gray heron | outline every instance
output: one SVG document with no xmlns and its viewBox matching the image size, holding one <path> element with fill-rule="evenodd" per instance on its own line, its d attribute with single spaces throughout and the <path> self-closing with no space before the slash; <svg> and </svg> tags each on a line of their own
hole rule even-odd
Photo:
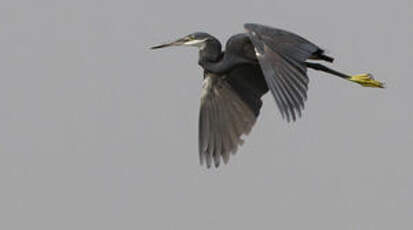
<svg viewBox="0 0 413 230">
<path fill-rule="evenodd" d="M 173 46 L 191 46 L 199 48 L 199 58 L 198 63 L 204 70 L 199 119 L 199 156 L 201 165 L 205 164 L 209 169 L 212 164 L 218 167 L 222 159 L 225 164 L 229 161 L 230 153 L 235 154 L 239 145 L 243 143 L 243 136 L 248 135 L 256 121 L 262 105 L 261 97 L 270 91 L 283 118 L 289 121 L 294 121 L 301 116 L 307 96 L 309 80 L 307 73 L 307 68 L 325 72 L 366 87 L 384 88 L 383 83 L 374 79 L 371 74 L 347 75 L 334 70 L 316 62 L 311 62 L 307 60 L 313 60 L 333 62 L 333 58 L 326 55 L 323 49 L 302 37 L 291 32 L 263 25 L 249 23 L 244 25 L 246 32 L 234 35 L 229 38 L 223 51 L 219 40 L 206 32 L 195 32 L 175 41 L 152 47 L 150 49 L 156 49 Z"/>
</svg>

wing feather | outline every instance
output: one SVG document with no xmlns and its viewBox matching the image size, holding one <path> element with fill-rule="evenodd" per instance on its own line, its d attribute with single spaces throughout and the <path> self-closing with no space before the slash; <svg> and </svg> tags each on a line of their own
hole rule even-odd
<svg viewBox="0 0 413 230">
<path fill-rule="evenodd" d="M 213 163 L 215 167 L 220 166 L 221 158 L 225 164 L 229 161 L 230 154 L 236 152 L 239 145 L 243 144 L 242 135 L 248 135 L 256 121 L 256 115 L 247 104 L 234 89 L 224 76 L 220 76 L 212 74 L 206 74 L 204 79 L 203 86 L 199 119 L 199 148 L 200 164 L 206 163 L 208 169 Z"/>
<path fill-rule="evenodd" d="M 313 53 L 321 49 L 300 36 L 287 31 L 256 24 L 245 24 L 244 26 L 248 32 L 249 37 L 255 49 L 257 58 L 263 72 L 266 81 L 270 90 L 283 117 L 290 121 L 291 118 L 294 122 L 297 117 L 301 117 L 301 113 L 304 108 L 304 104 L 307 98 L 307 92 L 309 80 L 306 73 L 306 66 L 304 61 L 312 56 Z"/>
</svg>

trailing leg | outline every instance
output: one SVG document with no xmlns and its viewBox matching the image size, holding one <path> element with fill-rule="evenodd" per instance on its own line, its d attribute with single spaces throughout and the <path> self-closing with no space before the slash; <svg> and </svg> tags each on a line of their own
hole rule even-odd
<svg viewBox="0 0 413 230">
<path fill-rule="evenodd" d="M 384 88 L 384 83 L 383 83 L 379 81 L 375 80 L 371 74 L 367 74 L 349 75 L 342 73 L 327 67 L 321 64 L 317 63 L 304 62 L 308 68 L 328 73 L 359 84 L 365 87 L 382 88 Z"/>
</svg>

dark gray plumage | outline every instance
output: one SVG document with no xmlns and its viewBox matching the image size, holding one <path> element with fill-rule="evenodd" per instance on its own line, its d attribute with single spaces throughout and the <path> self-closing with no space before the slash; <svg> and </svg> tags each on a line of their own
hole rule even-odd
<svg viewBox="0 0 413 230">
<path fill-rule="evenodd" d="M 256 120 L 256 116 L 247 103 L 240 98 L 238 94 L 224 78 L 213 74 L 206 74 L 203 84 L 200 113 L 199 118 L 199 149 L 201 165 L 206 160 L 207 167 L 210 167 L 213 158 L 216 168 L 220 163 L 221 155 L 225 163 L 228 163 L 230 153 L 234 153 L 242 142 L 241 136 L 249 133 Z"/>
<path fill-rule="evenodd" d="M 170 43 L 152 47 L 154 49 L 172 46 L 195 46 L 200 48 L 198 64 L 204 69 L 204 75 L 199 118 L 199 152 L 201 165 L 205 162 L 208 168 L 213 164 L 218 167 L 222 158 L 225 164 L 229 161 L 230 154 L 236 152 L 239 145 L 243 143 L 242 137 L 249 134 L 259 114 L 262 104 L 261 97 L 270 90 L 282 115 L 287 121 L 294 121 L 301 116 L 307 96 L 308 84 L 307 67 L 330 73 L 365 86 L 374 87 L 383 87 L 382 83 L 376 81 L 369 75 L 359 75 L 351 76 L 343 74 L 317 63 L 305 62 L 309 59 L 333 62 L 334 59 L 325 55 L 322 49 L 296 34 L 283 30 L 257 24 L 244 24 L 247 33 L 236 34 L 227 41 L 224 52 L 222 52 L 220 43 L 215 37 L 203 32 L 194 33 Z"/>
</svg>

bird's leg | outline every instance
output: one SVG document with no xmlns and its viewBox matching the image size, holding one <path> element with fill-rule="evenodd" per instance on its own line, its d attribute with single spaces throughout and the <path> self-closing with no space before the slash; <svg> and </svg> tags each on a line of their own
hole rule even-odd
<svg viewBox="0 0 413 230">
<path fill-rule="evenodd" d="M 367 74 L 349 75 L 341 73 L 335 70 L 329 68 L 321 64 L 317 63 L 315 63 L 305 62 L 306 66 L 315 70 L 326 72 L 342 78 L 359 84 L 365 87 L 382 88 L 384 88 L 384 83 L 383 83 L 379 81 L 375 80 L 371 74 Z"/>
</svg>

